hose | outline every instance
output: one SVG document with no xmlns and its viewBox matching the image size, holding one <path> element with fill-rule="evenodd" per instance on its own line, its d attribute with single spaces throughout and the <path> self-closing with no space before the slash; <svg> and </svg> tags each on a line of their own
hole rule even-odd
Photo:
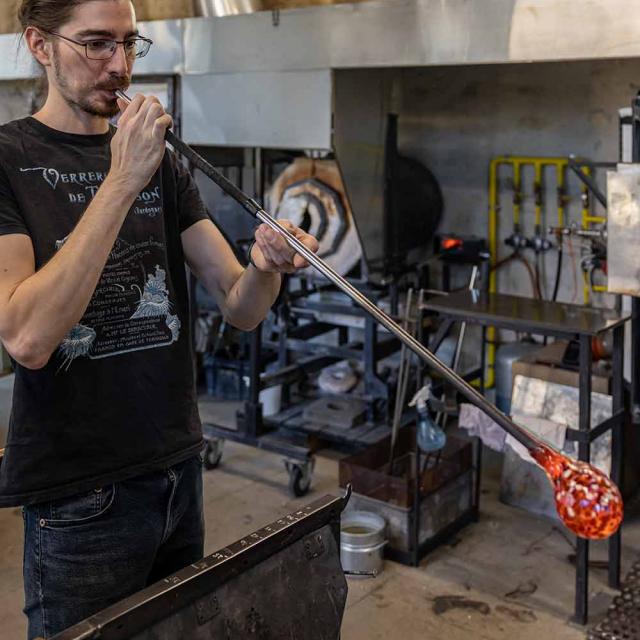
<svg viewBox="0 0 640 640">
<path fill-rule="evenodd" d="M 557 301 L 557 299 L 561 277 L 562 264 L 563 258 L 563 251 L 562 240 L 558 248 L 558 258 L 556 270 L 555 280 L 552 298 L 552 301 Z"/>
<path fill-rule="evenodd" d="M 499 261 L 491 267 L 491 271 L 495 271 L 514 260 L 521 262 L 525 266 L 530 277 L 534 297 L 538 299 L 542 299 L 539 283 L 536 277 L 536 275 L 529 261 L 517 251 L 514 251 L 511 255 Z"/>
</svg>

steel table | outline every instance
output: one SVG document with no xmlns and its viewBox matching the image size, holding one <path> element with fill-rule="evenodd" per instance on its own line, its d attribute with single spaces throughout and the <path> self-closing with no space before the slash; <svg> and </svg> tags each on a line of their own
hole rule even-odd
<svg viewBox="0 0 640 640">
<path fill-rule="evenodd" d="M 631 318 L 614 310 L 600 309 L 504 294 L 464 290 L 424 301 L 423 309 L 437 313 L 448 319 L 545 336 L 579 340 L 579 429 L 567 429 L 567 438 L 578 442 L 578 458 L 590 462 L 590 446 L 593 441 L 607 431 L 611 430 L 611 478 L 619 485 L 622 478 L 622 450 L 624 415 L 624 385 L 623 374 L 624 352 L 624 323 Z M 591 424 L 592 338 L 608 331 L 613 332 L 613 366 L 611 386 L 613 408 L 611 417 L 593 428 Z M 576 554 L 576 588 L 574 621 L 585 625 L 588 617 L 588 585 L 589 541 L 577 537 Z M 621 530 L 609 539 L 608 555 L 609 585 L 617 590 L 620 586 Z"/>
</svg>

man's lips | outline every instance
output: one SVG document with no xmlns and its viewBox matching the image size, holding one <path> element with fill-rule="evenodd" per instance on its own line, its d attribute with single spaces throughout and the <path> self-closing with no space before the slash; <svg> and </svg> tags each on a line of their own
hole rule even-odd
<svg viewBox="0 0 640 640">
<path fill-rule="evenodd" d="M 95 88 L 96 90 L 115 93 L 115 91 L 119 90 L 124 91 L 128 88 L 129 84 L 118 83 L 118 84 L 101 85 L 97 85 Z"/>
<path fill-rule="evenodd" d="M 100 93 L 107 99 L 115 101 L 117 98 L 115 91 L 123 87 L 119 86 L 114 88 L 111 87 L 107 88 L 101 87 L 97 87 L 96 90 Z"/>
<path fill-rule="evenodd" d="M 114 91 L 112 90 L 98 89 L 97 91 L 101 94 L 106 98 L 110 100 L 116 100 L 116 95 Z"/>
</svg>

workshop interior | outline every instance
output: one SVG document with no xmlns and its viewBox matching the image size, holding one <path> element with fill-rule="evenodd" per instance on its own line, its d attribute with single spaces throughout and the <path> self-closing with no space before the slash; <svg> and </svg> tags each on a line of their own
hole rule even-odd
<svg viewBox="0 0 640 640">
<path fill-rule="evenodd" d="M 210 215 L 244 267 L 257 225 L 269 225 L 302 255 L 308 250 L 278 224 L 285 219 L 317 238 L 320 247 L 303 270 L 284 276 L 278 298 L 264 321 L 249 333 L 234 327 L 192 272 L 187 271 L 196 385 L 204 442 L 202 466 L 206 532 L 205 557 L 54 636 L 57 640 L 302 639 L 535 638 L 609 640 L 640 638 L 640 4 L 618 0 L 476 0 L 134 0 L 141 34 L 154 42 L 123 97 L 155 94 L 175 121 L 167 140 L 192 176 Z M 20 42 L 13 0 L 0 6 L 0 125 L 39 110 L 45 89 L 39 71 Z M 0 638 L 25 638 L 21 509 L 0 509 Z M 15 364 L 3 348 L 0 363 L 0 449 L 7 442 Z"/>
</svg>

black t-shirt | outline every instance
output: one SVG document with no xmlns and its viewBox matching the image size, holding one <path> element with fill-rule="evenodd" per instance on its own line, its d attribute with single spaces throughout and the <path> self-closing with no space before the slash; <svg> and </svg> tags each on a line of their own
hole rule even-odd
<svg viewBox="0 0 640 640">
<path fill-rule="evenodd" d="M 63 497 L 177 463 L 197 453 L 203 444 L 193 374 L 188 311 L 188 293 L 180 233 L 208 215 L 190 175 L 169 151 L 157 173 L 133 205 L 121 229 L 84 317 L 68 334 L 42 370 L 29 370 L 17 364 L 11 417 L 4 459 L 0 468 L 0 507 L 27 504 Z M 110 141 L 114 132 L 89 136 L 69 134 L 53 130 L 31 117 L 0 126 L 0 234 L 27 234 L 32 240 L 37 270 L 41 268 L 65 242 L 105 178 L 110 167 Z"/>
</svg>

